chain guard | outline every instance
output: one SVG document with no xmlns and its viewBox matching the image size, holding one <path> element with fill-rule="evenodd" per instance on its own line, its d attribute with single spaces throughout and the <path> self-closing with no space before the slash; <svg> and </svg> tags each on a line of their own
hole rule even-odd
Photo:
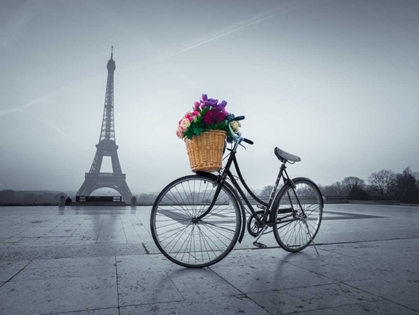
<svg viewBox="0 0 420 315">
<path fill-rule="evenodd" d="M 247 227 L 248 233 L 254 237 L 257 237 L 262 230 L 263 228 L 258 226 L 258 222 L 257 221 L 253 215 L 251 215 L 248 220 L 247 225 Z M 256 213 L 258 217 L 258 218 L 262 218 L 264 214 L 264 211 L 257 211 Z"/>
</svg>

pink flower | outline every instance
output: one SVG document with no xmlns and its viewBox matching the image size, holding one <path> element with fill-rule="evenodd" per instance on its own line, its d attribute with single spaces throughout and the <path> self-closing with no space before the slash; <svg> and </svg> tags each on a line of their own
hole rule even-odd
<svg viewBox="0 0 420 315">
<path fill-rule="evenodd" d="M 226 117 L 226 112 L 216 112 L 214 115 L 213 122 L 216 123 L 220 123 L 224 121 Z"/>
<path fill-rule="evenodd" d="M 190 126 L 191 122 L 187 117 L 185 117 L 181 120 L 180 125 L 180 127 L 184 128 L 182 129 L 184 130 L 188 128 Z"/>
<path fill-rule="evenodd" d="M 223 130 L 227 129 L 226 117 L 230 115 L 225 108 L 228 102 L 223 101 L 219 104 L 217 99 L 208 98 L 206 94 L 203 94 L 200 100 L 195 102 L 191 110 L 186 113 L 178 123 L 178 127 L 175 134 L 180 138 L 184 138 L 187 134 L 189 138 L 202 132 L 209 129 L 218 129 Z M 236 129 L 239 127 L 235 124 L 233 127 Z"/>
<path fill-rule="evenodd" d="M 183 131 L 182 131 L 179 129 L 177 129 L 176 133 L 177 137 L 182 139 L 184 136 Z"/>
<path fill-rule="evenodd" d="M 211 111 L 211 110 L 207 112 L 206 113 L 203 117 L 203 122 L 204 120 L 205 124 L 209 125 L 213 124 L 213 121 L 214 111 Z"/>
</svg>

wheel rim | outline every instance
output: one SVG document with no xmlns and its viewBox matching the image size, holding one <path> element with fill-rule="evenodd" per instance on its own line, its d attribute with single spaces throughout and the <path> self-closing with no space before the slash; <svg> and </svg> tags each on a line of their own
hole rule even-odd
<svg viewBox="0 0 420 315">
<path fill-rule="evenodd" d="M 296 220 L 277 224 L 277 229 L 275 229 L 276 238 L 281 246 L 288 251 L 299 251 L 308 246 L 316 235 L 319 229 L 322 217 L 322 197 L 316 188 L 310 182 L 295 182 L 296 188 L 293 190 L 290 186 L 285 192 L 280 199 L 279 208 L 277 219 L 288 220 L 295 218 Z M 286 214 L 280 212 L 286 209 L 293 209 L 291 213 Z"/>
<path fill-rule="evenodd" d="M 194 176 L 176 182 L 166 188 L 158 198 L 152 211 L 152 233 L 156 243 L 163 254 L 174 262 L 183 266 L 192 267 L 208 266 L 218 261 L 228 254 L 233 247 L 239 235 L 240 215 L 236 202 L 230 192 L 223 187 L 213 208 L 205 217 L 198 219 L 207 209 L 214 196 L 217 187 L 214 181 Z"/>
</svg>

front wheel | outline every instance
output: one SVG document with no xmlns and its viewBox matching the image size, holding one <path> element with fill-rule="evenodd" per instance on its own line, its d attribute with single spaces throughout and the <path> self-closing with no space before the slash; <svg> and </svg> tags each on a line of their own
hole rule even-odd
<svg viewBox="0 0 420 315">
<path fill-rule="evenodd" d="M 281 190 L 273 203 L 276 210 L 273 212 L 274 218 L 274 222 L 278 222 L 273 228 L 275 237 L 277 242 L 284 250 L 291 252 L 299 252 L 308 246 L 315 237 L 318 232 L 322 220 L 323 208 L 323 198 L 317 186 L 311 180 L 304 178 L 298 178 L 293 180 L 295 187 L 288 185 L 284 186 Z"/>
<path fill-rule="evenodd" d="M 210 204 L 214 198 L 218 184 L 215 179 L 199 175 L 192 175 L 177 179 L 165 187 L 157 198 L 152 208 L 150 221 L 152 236 L 159 250 L 170 260 L 179 265 L 187 267 L 207 267 L 223 259 L 233 248 L 238 238 L 241 227 L 241 213 L 237 201 L 232 193 L 226 186 L 222 186 L 213 208 L 205 216 L 201 217 L 209 208 Z"/>
</svg>

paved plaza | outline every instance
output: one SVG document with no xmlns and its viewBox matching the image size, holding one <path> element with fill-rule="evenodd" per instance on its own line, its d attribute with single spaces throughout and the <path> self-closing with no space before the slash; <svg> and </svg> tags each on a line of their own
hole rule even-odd
<svg viewBox="0 0 420 315">
<path fill-rule="evenodd" d="M 252 246 L 253 238 L 247 235 L 225 259 L 209 268 L 197 269 L 183 268 L 168 261 L 156 248 L 149 231 L 150 207 L 64 207 L 0 207 L 0 314 L 66 314 L 70 315 L 187 314 L 252 314 L 305 314 L 309 315 L 350 314 L 419 314 L 419 208 L 410 206 L 326 204 L 321 228 L 316 240 L 319 256 L 312 245 L 299 253 L 291 254 L 278 248 L 272 233 L 264 236 L 259 240 L 268 245 L 268 249 L 258 249 Z"/>
</svg>

